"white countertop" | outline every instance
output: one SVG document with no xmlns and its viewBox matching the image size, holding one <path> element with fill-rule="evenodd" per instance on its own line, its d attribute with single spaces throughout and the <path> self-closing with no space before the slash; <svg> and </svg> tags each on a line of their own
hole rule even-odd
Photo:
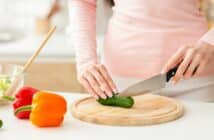
<svg viewBox="0 0 214 140">
<path fill-rule="evenodd" d="M 80 121 L 72 117 L 70 110 L 66 114 L 64 122 L 62 126 L 57 128 L 38 128 L 30 124 L 30 122 L 25 120 L 20 120 L 13 116 L 12 107 L 8 105 L 0 107 L 0 116 L 4 122 L 4 126 L 0 130 L 0 140 L 113 140 L 117 139 L 120 140 L 157 140 L 189 140 L 203 140 L 210 140 L 214 139 L 214 103 L 203 102 L 201 101 L 193 101 L 181 99 L 181 101 L 184 105 L 186 110 L 185 115 L 181 118 L 175 121 L 163 124 L 150 126 L 134 127 L 125 127 L 109 126 L 92 124 Z M 69 107 L 73 101 L 78 99 L 86 96 L 87 95 L 60 93 L 67 99 Z"/>
</svg>

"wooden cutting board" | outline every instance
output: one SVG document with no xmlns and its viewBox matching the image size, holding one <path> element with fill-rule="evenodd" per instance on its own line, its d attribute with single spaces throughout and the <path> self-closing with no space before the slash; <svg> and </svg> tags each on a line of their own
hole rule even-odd
<svg viewBox="0 0 214 140">
<path fill-rule="evenodd" d="M 129 109 L 117 107 L 104 106 L 99 104 L 96 100 L 90 97 L 79 100 L 75 102 L 72 106 L 72 115 L 76 118 L 83 121 L 99 124 L 111 125 L 128 126 L 132 126 L 149 125 L 162 123 L 171 121 L 177 119 L 183 115 L 184 111 L 183 107 L 181 103 L 175 100 L 170 98 L 157 95 L 147 94 L 146 94 L 134 97 L 134 99 L 135 103 L 133 107 Z"/>
</svg>

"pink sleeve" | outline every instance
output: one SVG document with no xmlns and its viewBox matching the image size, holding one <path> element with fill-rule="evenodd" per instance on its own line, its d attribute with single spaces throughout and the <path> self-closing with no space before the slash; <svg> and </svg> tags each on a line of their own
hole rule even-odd
<svg viewBox="0 0 214 140">
<path fill-rule="evenodd" d="M 200 41 L 203 41 L 209 44 L 214 46 L 214 28 L 211 29 L 205 34 L 201 37 Z"/>
<path fill-rule="evenodd" d="M 77 69 L 80 74 L 86 67 L 87 67 L 92 64 L 98 63 L 97 62 L 96 41 L 96 0 L 70 0 L 69 3 L 69 7 L 71 35 L 72 42 L 74 46 L 77 64 Z"/>
</svg>

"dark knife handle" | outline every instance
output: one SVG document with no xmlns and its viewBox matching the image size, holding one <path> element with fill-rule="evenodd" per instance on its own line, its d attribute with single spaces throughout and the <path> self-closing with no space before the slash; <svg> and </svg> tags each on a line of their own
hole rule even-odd
<svg viewBox="0 0 214 140">
<path fill-rule="evenodd" d="M 178 64 L 177 66 L 168 71 L 166 75 L 166 82 L 170 81 L 170 79 L 174 76 L 175 76 L 176 73 L 179 66 Z"/>
<path fill-rule="evenodd" d="M 178 68 L 180 65 L 179 63 L 178 65 L 167 72 L 166 77 L 166 82 L 170 81 L 170 80 L 174 75 L 175 77 L 176 71 L 177 73 Z M 192 74 L 192 75 L 196 75 L 195 74 L 198 68 L 198 65 L 194 70 Z M 184 74 L 186 72 L 185 70 Z M 188 69 L 188 68 L 187 67 L 187 69 Z"/>
</svg>

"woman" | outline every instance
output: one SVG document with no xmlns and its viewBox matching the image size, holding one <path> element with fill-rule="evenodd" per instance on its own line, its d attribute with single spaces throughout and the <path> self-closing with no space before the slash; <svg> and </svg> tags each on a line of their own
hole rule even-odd
<svg viewBox="0 0 214 140">
<path fill-rule="evenodd" d="M 172 68 L 179 65 L 176 75 L 172 79 L 175 83 L 181 79 L 188 79 L 194 76 L 205 75 L 209 75 L 214 73 L 214 29 L 208 31 L 207 23 L 204 16 L 201 13 L 199 9 L 199 0 L 166 0 L 162 1 L 154 0 L 114 0 L 115 4 L 113 8 L 113 15 L 109 21 L 108 28 L 105 38 L 104 49 L 104 65 L 100 64 L 96 51 L 96 23 L 96 0 L 70 0 L 70 14 L 72 26 L 72 37 L 76 52 L 78 76 L 79 82 L 96 98 L 104 98 L 111 97 L 113 93 L 117 93 L 117 89 L 111 77 L 113 75 L 124 77 L 138 78 L 145 79 L 161 72 L 165 73 Z"/>
</svg>

